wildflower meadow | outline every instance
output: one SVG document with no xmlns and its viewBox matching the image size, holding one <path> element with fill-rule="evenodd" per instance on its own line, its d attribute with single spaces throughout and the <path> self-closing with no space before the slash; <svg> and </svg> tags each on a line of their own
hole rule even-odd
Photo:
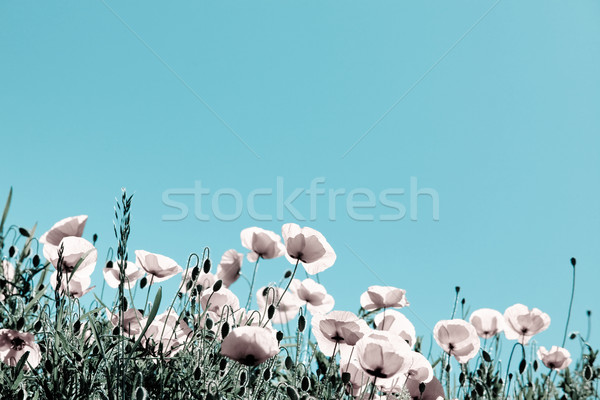
<svg viewBox="0 0 600 400">
<path fill-rule="evenodd" d="M 249 226 L 224 254 L 213 254 L 207 246 L 188 256 L 186 265 L 180 265 L 167 255 L 128 247 L 135 199 L 124 190 L 115 203 L 114 233 L 109 254 L 103 260 L 95 247 L 98 237 L 85 230 L 87 215 L 65 217 L 40 235 L 37 229 L 5 224 L 11 207 L 12 188 L 0 222 L 0 361 L 0 399 L 340 399 L 599 399 L 600 374 L 598 351 L 589 343 L 590 327 L 555 326 L 545 311 L 517 303 L 504 310 L 481 308 L 465 314 L 458 286 L 452 314 L 437 323 L 432 331 L 437 347 L 424 348 L 423 337 L 403 311 L 410 306 L 411 288 L 372 285 L 363 293 L 355 293 L 357 310 L 337 309 L 334 295 L 319 280 L 319 273 L 336 266 L 336 254 L 325 233 L 291 222 L 283 224 L 280 233 Z M 288 270 L 269 269 L 273 283 L 262 288 L 255 285 L 257 271 L 282 256 L 289 262 Z M 565 332 L 562 342 L 540 346 L 531 339 L 547 328 Z M 160 283 L 171 279 L 180 282 L 176 292 L 163 291 Z M 107 286 L 116 289 L 114 301 L 106 302 L 101 294 Z M 582 349 L 576 358 L 564 347 L 568 340 Z M 249 298 L 239 298 L 234 291 L 241 285 L 249 286 Z M 92 283 L 91 273 L 101 267 L 105 281 Z M 575 289 L 577 261 L 573 258 L 569 261 Z M 501 348 L 510 349 L 508 359 L 501 357 Z"/>
</svg>

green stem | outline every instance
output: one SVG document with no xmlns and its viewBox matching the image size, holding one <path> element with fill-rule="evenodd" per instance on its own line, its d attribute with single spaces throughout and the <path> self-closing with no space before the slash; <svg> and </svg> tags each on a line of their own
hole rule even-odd
<svg viewBox="0 0 600 400">
<path fill-rule="evenodd" d="M 248 310 L 251 305 L 251 302 L 253 291 L 255 280 L 256 275 L 258 267 L 259 260 L 261 259 L 261 256 L 258 256 L 256 262 L 255 261 L 254 271 L 252 276 L 252 280 L 250 284 L 250 288 L 248 297 L 245 309 Z"/>
<path fill-rule="evenodd" d="M 280 296 L 276 305 L 275 306 L 276 309 L 279 305 L 284 295 L 285 295 L 289 288 L 291 283 L 293 280 L 295 276 L 296 271 L 300 260 L 298 259 L 296 262 L 293 272 L 284 291 L 281 296 Z"/>
<path fill-rule="evenodd" d="M 568 331 L 568 327 L 571 315 L 571 312 L 573 303 L 575 288 L 575 281 L 576 271 L 575 262 L 572 261 L 573 270 L 571 295 L 568 313 L 567 320 L 566 322 L 564 335 L 561 347 L 564 347 L 565 345 L 566 340 Z"/>
</svg>

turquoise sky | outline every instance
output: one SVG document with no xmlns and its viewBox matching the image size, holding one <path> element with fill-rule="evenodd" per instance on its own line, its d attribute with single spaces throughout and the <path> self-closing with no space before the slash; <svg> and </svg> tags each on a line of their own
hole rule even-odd
<svg viewBox="0 0 600 400">
<path fill-rule="evenodd" d="M 360 294 L 370 285 L 383 283 L 404 288 L 412 305 L 407 315 L 425 337 L 438 319 L 450 318 L 455 285 L 460 285 L 469 306 L 503 309 L 518 302 L 547 311 L 553 320 L 549 330 L 537 337 L 542 346 L 560 345 L 568 306 L 571 271 L 569 257 L 577 256 L 579 273 L 571 330 L 586 331 L 585 310 L 593 309 L 593 342 L 599 346 L 600 220 L 600 4 L 596 1 L 438 1 L 422 2 L 302 1 L 120 2 L 99 0 L 60 2 L 4 1 L 0 3 L 0 127 L 2 167 L 0 189 L 3 198 L 14 186 L 14 201 L 9 222 L 30 227 L 38 221 L 40 234 L 61 218 L 88 213 L 87 238 L 98 232 L 100 255 L 116 244 L 112 231 L 114 199 L 123 187 L 135 194 L 130 248 L 162 253 L 184 264 L 189 253 L 210 246 L 215 264 L 229 247 L 242 251 L 239 234 L 243 228 L 254 225 L 280 232 L 282 223 L 295 222 L 321 230 L 338 254 L 337 263 L 320 278 L 337 300 L 336 308 L 356 311 Z M 284 198 L 297 188 L 307 190 L 316 177 L 327 194 L 316 197 L 313 220 L 299 221 L 286 209 L 277 219 L 277 181 L 282 181 Z M 192 197 L 173 196 L 189 208 L 189 216 L 181 221 L 163 220 L 178 211 L 163 204 L 163 194 L 174 189 L 192 189 L 197 181 L 212 191 L 201 203 L 211 220 L 197 220 Z M 242 216 L 225 222 L 210 213 L 215 193 L 221 188 L 241 194 Z M 373 192 L 376 207 L 357 209 L 357 215 L 373 214 L 375 221 L 358 221 L 346 212 L 345 202 L 352 189 Z M 419 196 L 417 222 L 410 219 L 411 176 L 417 178 L 418 188 L 433 188 L 439 196 L 439 220 L 434 222 L 431 197 Z M 396 221 L 380 221 L 377 217 L 395 212 L 380 202 L 378 195 L 389 189 L 405 189 L 405 194 L 388 197 L 406 207 L 406 217 Z M 278 280 L 289 265 L 284 258 L 261 263 L 258 284 Z M 257 196 L 254 206 L 260 214 L 273 214 L 272 221 L 254 221 L 248 214 L 248 195 L 255 189 L 272 189 L 273 195 Z M 222 214 L 236 214 L 234 197 L 226 194 L 216 199 Z M 311 199 L 304 191 L 292 205 L 310 220 Z M 330 189 L 346 192 L 336 199 L 336 221 L 330 220 Z M 232 287 L 244 299 L 248 288 L 240 281 Z M 164 288 L 174 294 L 174 281 Z M 98 267 L 95 284 L 102 286 Z"/>
</svg>

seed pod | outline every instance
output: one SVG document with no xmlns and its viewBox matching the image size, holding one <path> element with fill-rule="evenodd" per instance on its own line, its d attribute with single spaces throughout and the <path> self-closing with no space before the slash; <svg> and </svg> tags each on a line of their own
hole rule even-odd
<svg viewBox="0 0 600 400">
<path fill-rule="evenodd" d="M 216 292 L 220 290 L 222 286 L 222 280 L 217 280 L 213 286 L 213 291 Z"/>
<path fill-rule="evenodd" d="M 40 257 L 37 254 L 33 257 L 32 262 L 33 266 L 36 267 L 39 265 L 40 261 Z"/>
<path fill-rule="evenodd" d="M 290 277 L 291 277 L 292 273 L 292 271 L 290 270 L 286 270 L 284 275 L 284 279 L 286 279 Z"/>
<path fill-rule="evenodd" d="M 142 289 L 146 286 L 148 282 L 146 277 L 143 277 L 140 281 L 140 288 Z"/>
<path fill-rule="evenodd" d="M 219 368 L 222 372 L 223 371 L 226 369 L 227 365 L 227 360 L 224 358 L 220 360 Z"/>
<path fill-rule="evenodd" d="M 271 370 L 268 368 L 266 368 L 263 372 L 263 377 L 265 381 L 269 381 L 271 378 Z"/>
<path fill-rule="evenodd" d="M 519 367 L 519 373 L 522 374 L 525 370 L 527 363 L 525 359 L 522 359 L 522 360 Z"/>
<path fill-rule="evenodd" d="M 482 357 L 486 362 L 490 362 L 492 361 L 491 357 L 488 352 L 487 352 L 484 350 L 482 350 Z"/>
<path fill-rule="evenodd" d="M 302 379 L 301 384 L 301 390 L 305 392 L 309 390 L 310 388 L 310 379 L 306 376 L 305 375 Z"/>
<path fill-rule="evenodd" d="M 299 332 L 303 332 L 306 326 L 306 318 L 303 316 L 305 315 L 300 315 L 298 319 L 298 328 Z"/>
<path fill-rule="evenodd" d="M 275 310 L 275 306 L 272 304 L 271 304 L 268 309 L 268 311 L 267 316 L 269 320 L 273 318 Z"/>
<path fill-rule="evenodd" d="M 343 372 L 342 375 L 342 381 L 344 384 L 348 384 L 350 382 L 351 378 L 351 374 L 347 372 Z"/>
<path fill-rule="evenodd" d="M 74 324 L 73 327 L 73 332 L 74 334 L 78 334 L 81 327 L 81 323 L 78 319 Z"/>
<path fill-rule="evenodd" d="M 209 273 L 211 269 L 212 264 L 210 259 L 206 259 L 203 265 L 203 270 L 205 273 Z"/>
<path fill-rule="evenodd" d="M 294 364 L 292 359 L 290 358 L 292 357 L 287 356 L 285 360 L 285 367 L 289 370 L 291 370 L 293 368 Z"/>
<path fill-rule="evenodd" d="M 282 331 L 278 331 L 276 334 L 276 338 L 278 342 L 281 342 L 283 338 L 284 335 Z"/>
<path fill-rule="evenodd" d="M 246 371 L 242 370 L 239 375 L 239 385 L 243 387 L 246 384 L 247 380 L 247 375 Z"/>
<path fill-rule="evenodd" d="M 222 326 L 221 327 L 221 335 L 223 339 L 229 334 L 230 327 L 228 322 L 224 322 Z"/>
<path fill-rule="evenodd" d="M 211 318 L 207 318 L 205 323 L 205 327 L 210 330 L 211 330 L 214 324 L 213 320 Z"/>
<path fill-rule="evenodd" d="M 426 384 L 422 382 L 419 385 L 419 391 L 422 395 L 423 394 L 426 388 Z"/>
<path fill-rule="evenodd" d="M 199 367 L 196 367 L 195 371 L 194 369 L 194 379 L 196 380 L 200 380 L 201 376 L 201 369 Z"/>
<path fill-rule="evenodd" d="M 16 330 L 19 331 L 22 329 L 25 323 L 25 321 L 23 317 L 20 317 L 17 322 L 16 326 Z"/>
<path fill-rule="evenodd" d="M 192 270 L 192 272 L 191 277 L 193 281 L 197 280 L 198 276 L 199 278 L 200 270 L 198 266 L 195 266 Z"/>
<path fill-rule="evenodd" d="M 289 399 L 294 400 L 299 400 L 299 396 L 297 392 L 293 387 L 289 386 L 287 386 L 286 390 L 287 396 L 288 394 Z"/>
</svg>

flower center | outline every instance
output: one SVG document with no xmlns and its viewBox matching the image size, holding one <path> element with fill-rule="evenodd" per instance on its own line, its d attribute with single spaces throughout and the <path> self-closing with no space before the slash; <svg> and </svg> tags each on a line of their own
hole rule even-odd
<svg viewBox="0 0 600 400">
<path fill-rule="evenodd" d="M 23 349 L 25 345 L 25 341 L 20 338 L 16 337 L 18 338 L 13 338 L 11 341 L 12 349 L 15 350 L 19 351 Z"/>
</svg>

